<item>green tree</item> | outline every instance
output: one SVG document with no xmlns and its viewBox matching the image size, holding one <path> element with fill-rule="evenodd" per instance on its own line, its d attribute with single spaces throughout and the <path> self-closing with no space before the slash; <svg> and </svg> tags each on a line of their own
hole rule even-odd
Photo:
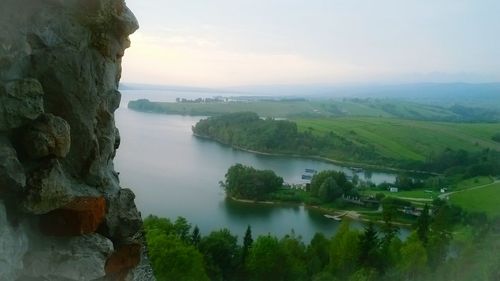
<svg viewBox="0 0 500 281">
<path fill-rule="evenodd" d="M 381 227 L 381 232 L 383 235 L 380 242 L 380 255 L 381 257 L 379 261 L 380 265 L 380 270 L 383 272 L 394 264 L 395 258 L 392 252 L 393 250 L 393 242 L 400 229 L 393 223 L 393 218 L 396 214 L 397 210 L 394 206 L 389 204 L 384 207 L 382 214 L 384 223 Z"/>
<path fill-rule="evenodd" d="M 372 281 L 377 280 L 378 276 L 378 275 L 377 271 L 372 268 L 362 268 L 352 274 L 348 280 L 351 281 Z"/>
<path fill-rule="evenodd" d="M 186 244 L 176 236 L 163 234 L 158 232 L 149 232 L 147 236 L 147 241 L 149 249 L 149 257 L 156 277 L 158 281 L 175 281 L 179 280 L 194 281 L 208 281 L 209 279 L 205 273 L 202 255 L 192 246 Z"/>
<path fill-rule="evenodd" d="M 239 256 L 238 254 L 240 250 L 237 244 L 237 237 L 232 235 L 228 229 L 223 229 L 221 230 L 212 232 L 207 236 L 202 238 L 199 249 L 205 258 L 206 270 L 209 276 L 213 280 L 231 280 L 235 273 L 235 269 L 238 267 L 239 261 Z"/>
<path fill-rule="evenodd" d="M 279 189 L 283 186 L 283 179 L 277 176 L 273 171 L 267 170 L 257 170 L 251 167 L 240 164 L 235 164 L 229 168 L 225 176 L 225 181 L 222 185 L 228 195 L 238 198 L 245 199 L 260 200 L 265 199 L 268 194 Z"/>
<path fill-rule="evenodd" d="M 404 175 L 398 175 L 396 178 L 395 182 L 395 186 L 399 188 L 404 190 L 408 190 L 413 188 L 415 187 L 415 183 L 413 179 L 411 177 Z"/>
<path fill-rule="evenodd" d="M 396 236 L 399 231 L 399 228 L 393 223 L 394 219 L 396 216 L 398 211 L 396 206 L 392 204 L 387 204 L 383 206 L 382 211 L 382 216 L 384 223 L 381 229 L 384 236 L 382 239 L 382 243 L 387 244 L 389 244 L 392 239 Z"/>
<path fill-rule="evenodd" d="M 191 245 L 192 245 L 196 248 L 200 247 L 199 246 L 200 240 L 201 242 L 201 237 L 199 229 L 197 225 L 196 225 L 193 230 L 191 234 L 191 238 L 190 239 Z"/>
<path fill-rule="evenodd" d="M 175 230 L 174 226 L 170 220 L 166 218 L 160 218 L 156 216 L 150 215 L 144 220 L 144 227 L 147 233 L 148 232 L 157 232 L 162 233 L 166 235 L 171 234 L 175 234 Z"/>
<path fill-rule="evenodd" d="M 449 209 L 445 206 L 441 207 L 433 218 L 430 228 L 431 229 L 427 245 L 429 265 L 430 265 L 432 269 L 436 269 L 439 266 L 445 261 L 448 251 L 449 244 L 452 238 L 452 225 L 450 221 L 450 216 Z"/>
<path fill-rule="evenodd" d="M 318 193 L 318 197 L 324 202 L 329 202 L 338 197 L 341 197 L 338 194 L 340 190 L 334 178 L 332 177 L 327 177 L 320 186 Z"/>
<path fill-rule="evenodd" d="M 418 237 L 422 243 L 423 245 L 427 245 L 428 239 L 430 228 L 431 218 L 429 212 L 429 207 L 426 203 L 421 214 L 418 218 L 416 224 L 416 229 Z"/>
<path fill-rule="evenodd" d="M 314 276 L 318 274 L 323 271 L 328 264 L 330 259 L 328 250 L 330 247 L 330 242 L 324 235 L 320 233 L 316 233 L 308 246 L 306 251 L 308 272 L 309 276 Z"/>
<path fill-rule="evenodd" d="M 331 176 L 330 173 L 330 171 L 320 171 L 320 172 L 314 175 L 311 180 L 310 187 L 310 191 L 312 195 L 319 197 L 319 190 L 325 179 Z"/>
<path fill-rule="evenodd" d="M 359 257 L 359 235 L 358 231 L 350 229 L 348 221 L 343 221 L 340 226 L 339 229 L 333 238 L 330 244 L 330 255 L 329 264 L 327 267 L 330 272 L 339 277 L 340 280 L 345 280 L 357 269 Z"/>
<path fill-rule="evenodd" d="M 244 264 L 245 261 L 247 257 L 253 242 L 252 233 L 250 225 L 248 225 L 244 235 L 242 253 L 242 263 Z"/>
<path fill-rule="evenodd" d="M 379 264 L 379 257 L 380 259 L 379 250 L 380 240 L 379 240 L 377 231 L 375 229 L 374 225 L 371 221 L 365 228 L 364 233 L 360 236 L 359 243 L 360 254 L 359 255 L 359 263 L 363 266 L 369 268 L 378 268 Z"/>
<path fill-rule="evenodd" d="M 181 240 L 187 243 L 191 242 L 190 241 L 190 234 L 191 226 L 188 222 L 184 217 L 178 217 L 174 223 L 174 228 L 176 233 Z"/>
<path fill-rule="evenodd" d="M 285 256 L 277 238 L 269 235 L 267 236 L 259 236 L 252 245 L 247 261 L 247 269 L 251 276 L 251 280 L 262 281 L 277 281 L 284 280 L 286 270 L 285 263 Z"/>
<path fill-rule="evenodd" d="M 401 251 L 401 258 L 398 267 L 402 275 L 401 280 L 417 280 L 426 273 L 427 269 L 427 252 L 421 241 L 417 239 L 413 238 L 414 239 L 409 238 L 407 242 L 402 246 Z"/>
<path fill-rule="evenodd" d="M 340 197 L 342 194 L 346 194 L 350 193 L 353 188 L 353 184 L 347 180 L 346 175 L 342 172 L 328 170 L 326 171 L 322 171 L 314 175 L 311 181 L 310 187 L 310 191 L 312 195 L 317 197 L 325 201 L 330 201 Z"/>
<path fill-rule="evenodd" d="M 306 255 L 306 248 L 300 237 L 297 237 L 293 231 L 290 235 L 285 235 L 279 242 L 284 255 L 285 261 L 285 266 L 287 269 L 285 273 L 284 279 L 292 281 L 294 280 L 299 281 L 306 280 L 307 276 Z"/>
<path fill-rule="evenodd" d="M 399 277 L 399 274 L 397 266 L 401 259 L 401 249 L 403 242 L 397 237 L 395 237 L 391 240 L 389 245 L 382 248 L 381 247 L 381 251 L 382 273 L 388 277 L 388 280 L 397 280 L 397 278 L 390 278 L 395 275 Z"/>
</svg>

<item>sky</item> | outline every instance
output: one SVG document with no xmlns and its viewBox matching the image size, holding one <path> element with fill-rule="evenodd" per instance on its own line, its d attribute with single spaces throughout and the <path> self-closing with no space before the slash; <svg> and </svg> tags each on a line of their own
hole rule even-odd
<svg viewBox="0 0 500 281">
<path fill-rule="evenodd" d="M 139 21 L 140 29 L 131 36 L 132 46 L 126 52 L 123 62 L 122 82 L 205 87 L 225 87 L 251 85 L 333 84 L 354 83 L 471 82 L 500 82 L 500 1 L 496 0 L 167 0 L 126 0 L 127 4 Z"/>
</svg>

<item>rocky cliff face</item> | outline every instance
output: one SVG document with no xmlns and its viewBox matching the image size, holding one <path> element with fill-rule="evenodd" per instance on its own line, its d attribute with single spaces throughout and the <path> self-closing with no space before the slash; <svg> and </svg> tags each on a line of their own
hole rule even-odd
<svg viewBox="0 0 500 281">
<path fill-rule="evenodd" d="M 122 0 L 0 0 L 0 280 L 152 280 L 151 270 L 147 263 L 141 228 L 142 222 L 134 203 L 134 193 L 120 187 L 118 176 L 113 167 L 113 159 L 120 142 L 119 133 L 114 121 L 114 112 L 120 103 L 120 93 L 117 89 L 121 71 L 121 59 L 130 43 L 127 36 L 138 28 L 137 21 Z"/>
</svg>

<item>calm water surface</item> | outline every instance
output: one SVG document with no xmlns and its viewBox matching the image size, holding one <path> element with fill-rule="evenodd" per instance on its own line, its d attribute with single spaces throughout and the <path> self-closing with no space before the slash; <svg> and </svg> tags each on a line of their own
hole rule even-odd
<svg viewBox="0 0 500 281">
<path fill-rule="evenodd" d="M 134 112 L 127 108 L 127 101 L 142 98 L 159 101 L 174 101 L 176 97 L 194 98 L 199 97 L 212 97 L 214 93 L 169 92 L 165 91 L 123 91 L 121 107 L 116 111 L 116 122 L 121 134 L 121 145 L 115 160 L 115 169 L 120 172 L 121 186 L 131 188 L 136 194 L 136 202 L 143 215 L 153 214 L 174 219 L 178 216 L 186 217 L 193 225 L 198 225 L 202 233 L 208 233 L 213 230 L 226 227 L 241 238 L 247 226 L 251 224 L 254 235 L 270 233 L 281 236 L 293 230 L 308 242 L 316 232 L 322 232 L 328 235 L 333 234 L 340 223 L 324 217 L 320 212 L 299 206 L 276 206 L 247 204 L 226 200 L 223 190 L 219 186 L 218 182 L 224 179 L 225 173 L 230 166 L 237 163 L 253 166 L 258 169 L 272 169 L 287 182 L 294 183 L 302 182 L 300 178 L 305 168 L 320 170 L 331 169 L 353 173 L 348 169 L 320 161 L 296 158 L 264 156 L 236 150 L 211 141 L 199 139 L 192 135 L 191 128 L 201 117 L 195 117 Z M 369 179 L 376 183 L 394 180 L 394 175 L 374 172 L 357 174 L 362 178 Z M 354 223 L 355 227 L 360 227 L 360 223 Z"/>
</svg>

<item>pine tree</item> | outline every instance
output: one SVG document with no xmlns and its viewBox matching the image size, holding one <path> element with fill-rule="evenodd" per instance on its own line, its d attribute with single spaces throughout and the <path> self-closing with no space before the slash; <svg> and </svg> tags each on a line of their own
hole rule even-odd
<svg viewBox="0 0 500 281">
<path fill-rule="evenodd" d="M 396 212 L 395 206 L 391 204 L 387 204 L 383 209 L 383 217 L 384 223 L 381 227 L 381 232 L 383 235 L 380 242 L 380 253 L 381 257 L 380 262 L 380 268 L 382 272 L 391 267 L 393 260 L 390 259 L 391 244 L 396 237 L 397 233 L 399 232 L 399 228 L 393 224 L 393 218 Z"/>
<path fill-rule="evenodd" d="M 417 234 L 420 240 L 424 246 L 427 244 L 429 236 L 430 225 L 431 219 L 429 213 L 429 206 L 426 204 L 420 216 L 418 217 L 417 222 L 416 228 L 417 230 Z"/>
<path fill-rule="evenodd" d="M 393 219 L 397 211 L 395 206 L 392 204 L 386 204 L 388 205 L 384 206 L 382 214 L 384 223 L 381 229 L 381 232 L 385 235 L 382 239 L 382 244 L 386 246 L 390 244 L 391 240 L 396 236 L 399 231 L 399 228 L 393 223 Z"/>
<path fill-rule="evenodd" d="M 375 229 L 374 225 L 371 221 L 365 228 L 364 233 L 360 237 L 359 244 L 360 252 L 359 259 L 359 263 L 363 266 L 376 268 L 379 264 L 379 244 L 380 244 L 377 231 Z"/>
<path fill-rule="evenodd" d="M 194 247 L 198 248 L 199 244 L 201 240 L 201 237 L 198 226 L 196 225 L 193 230 L 191 236 L 191 243 Z"/>
<path fill-rule="evenodd" d="M 250 225 L 248 225 L 246 230 L 243 242 L 242 257 L 243 264 L 248 255 L 250 248 L 253 242 L 252 234 Z"/>
</svg>

